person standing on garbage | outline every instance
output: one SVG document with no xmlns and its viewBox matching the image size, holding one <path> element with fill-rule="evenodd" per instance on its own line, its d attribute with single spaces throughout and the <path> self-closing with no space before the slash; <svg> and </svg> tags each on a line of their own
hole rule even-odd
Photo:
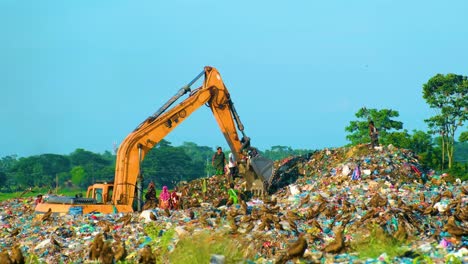
<svg viewBox="0 0 468 264">
<path fill-rule="evenodd" d="M 179 209 L 180 201 L 180 197 L 177 191 L 178 191 L 177 187 L 176 186 L 172 192 L 171 191 L 170 198 L 170 209 L 174 210 L 178 210 Z"/>
<path fill-rule="evenodd" d="M 38 194 L 34 202 L 36 206 L 37 205 L 39 205 L 37 204 L 42 203 L 43 199 L 43 197 L 40 193 L 39 196 Z"/>
<path fill-rule="evenodd" d="M 162 191 L 159 198 L 159 208 L 162 209 L 169 209 L 170 205 L 170 194 L 167 186 L 163 186 Z"/>
<path fill-rule="evenodd" d="M 228 154 L 228 166 L 229 170 L 228 175 L 228 181 L 230 182 L 236 178 L 238 172 L 237 163 L 234 156 L 232 152 Z"/>
<path fill-rule="evenodd" d="M 234 188 L 234 184 L 232 183 L 230 183 L 230 188 L 228 190 L 228 198 L 227 205 L 238 204 L 239 200 L 237 192 Z"/>
<path fill-rule="evenodd" d="M 215 175 L 223 175 L 224 173 L 224 167 L 226 162 L 225 158 L 225 154 L 222 152 L 222 148 L 221 147 L 217 147 L 217 152 L 213 155 L 212 160 L 212 164 L 215 169 L 216 170 Z"/>
<path fill-rule="evenodd" d="M 148 190 L 146 194 L 145 193 L 145 198 L 146 200 L 142 210 L 145 210 L 155 208 L 158 206 L 158 201 L 156 195 L 155 185 L 153 181 L 151 181 L 148 186 Z"/>
<path fill-rule="evenodd" d="M 369 121 L 369 135 L 371 139 L 371 147 L 373 148 L 377 146 L 379 146 L 378 137 L 379 132 L 378 131 L 374 124 L 373 120 Z"/>
</svg>

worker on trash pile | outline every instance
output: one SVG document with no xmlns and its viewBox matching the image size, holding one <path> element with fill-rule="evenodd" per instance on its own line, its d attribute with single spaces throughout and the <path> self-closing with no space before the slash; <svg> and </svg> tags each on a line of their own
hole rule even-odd
<svg viewBox="0 0 468 264">
<path fill-rule="evenodd" d="M 217 152 L 213 155 L 212 160 L 212 165 L 215 169 L 216 170 L 215 175 L 223 175 L 224 173 L 224 167 L 226 162 L 225 159 L 225 155 L 222 151 L 222 149 L 221 147 L 217 147 Z"/>
<path fill-rule="evenodd" d="M 158 200 L 156 196 L 156 194 L 155 185 L 153 181 L 151 181 L 148 186 L 148 190 L 146 194 L 145 195 L 145 199 L 146 199 L 145 203 L 143 207 L 143 210 L 152 209 L 157 207 L 158 205 Z"/>
<path fill-rule="evenodd" d="M 170 209 L 174 210 L 178 210 L 179 209 L 180 201 L 180 197 L 177 191 L 177 187 L 175 187 L 175 189 L 171 192 L 170 199 Z"/>
<path fill-rule="evenodd" d="M 237 163 L 234 156 L 232 152 L 230 153 L 229 153 L 228 157 L 229 179 L 228 177 L 229 182 L 230 182 L 236 178 L 238 172 Z"/>
<path fill-rule="evenodd" d="M 239 200 L 237 192 L 234 188 L 234 184 L 232 183 L 230 183 L 230 188 L 228 190 L 228 198 L 227 205 L 238 204 L 238 200 Z"/>
<path fill-rule="evenodd" d="M 184 209 L 188 208 L 189 202 L 189 192 L 190 194 L 189 186 L 187 185 L 182 188 L 180 202 L 179 202 L 182 208 Z"/>
<path fill-rule="evenodd" d="M 371 145 L 372 149 L 377 146 L 379 146 L 378 139 L 378 135 L 379 133 L 376 127 L 375 126 L 373 120 L 369 121 L 369 135 L 371 139 Z"/>
<path fill-rule="evenodd" d="M 170 194 L 167 186 L 163 186 L 162 191 L 159 198 L 159 208 L 162 209 L 169 209 L 170 207 Z"/>
<path fill-rule="evenodd" d="M 39 196 L 38 194 L 34 202 L 36 206 L 37 205 L 39 205 L 37 204 L 42 203 L 43 199 L 43 197 L 40 193 Z"/>
</svg>

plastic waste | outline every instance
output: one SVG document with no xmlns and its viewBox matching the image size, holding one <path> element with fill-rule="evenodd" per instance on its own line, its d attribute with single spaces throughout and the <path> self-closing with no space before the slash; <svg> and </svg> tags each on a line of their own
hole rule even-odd
<svg viewBox="0 0 468 264">
<path fill-rule="evenodd" d="M 210 260 L 210 264 L 224 264 L 225 262 L 225 256 L 221 255 L 211 255 Z"/>
</svg>

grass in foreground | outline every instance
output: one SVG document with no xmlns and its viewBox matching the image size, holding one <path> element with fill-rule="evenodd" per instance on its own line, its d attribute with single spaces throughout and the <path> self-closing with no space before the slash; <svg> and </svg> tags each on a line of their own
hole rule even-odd
<svg viewBox="0 0 468 264">
<path fill-rule="evenodd" d="M 244 259 L 242 253 L 243 245 L 231 238 L 231 237 L 224 234 L 216 233 L 215 234 L 203 231 L 192 236 L 188 236 L 181 238 L 173 252 L 169 256 L 169 263 L 209 263 L 212 255 L 217 254 L 225 256 L 225 263 L 238 263 Z"/>
<path fill-rule="evenodd" d="M 0 192 L 0 202 L 12 199 L 22 198 L 26 198 L 35 197 L 40 194 L 44 195 L 47 194 L 48 190 L 47 189 L 33 188 L 32 191 L 26 192 L 25 193 L 21 192 Z M 74 196 L 79 193 L 83 194 L 83 196 L 85 196 L 86 192 L 82 190 L 78 190 L 60 189 L 57 194 L 59 195 L 75 197 Z"/>
<path fill-rule="evenodd" d="M 364 231 L 362 235 L 358 235 L 355 239 L 351 244 L 351 248 L 352 248 L 354 252 L 358 252 L 359 259 L 364 259 L 371 258 L 375 259 L 385 253 L 388 259 L 392 259 L 396 257 L 404 254 L 407 249 L 404 247 L 403 243 L 396 240 L 392 237 L 387 234 L 381 227 L 376 224 L 369 227 L 370 231 L 366 236 Z"/>
</svg>

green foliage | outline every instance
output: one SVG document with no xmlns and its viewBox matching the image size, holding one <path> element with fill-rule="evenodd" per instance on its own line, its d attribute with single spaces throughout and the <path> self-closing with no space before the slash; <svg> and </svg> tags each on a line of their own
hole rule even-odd
<svg viewBox="0 0 468 264">
<path fill-rule="evenodd" d="M 455 149 L 454 158 L 455 162 L 458 162 L 462 164 L 468 164 L 468 142 L 464 141 L 466 142 L 455 142 Z"/>
<path fill-rule="evenodd" d="M 105 179 L 103 175 L 108 175 L 106 179 L 113 179 L 114 173 L 114 164 L 115 157 L 110 154 L 110 152 L 106 152 L 102 155 L 83 150 L 84 149 L 78 149 L 70 155 L 45 154 L 27 157 L 18 158 L 14 155 L 4 157 L 0 159 L 0 181 L 2 180 L 1 176 L 6 175 L 6 180 L 1 186 L 1 191 L 6 192 L 10 192 L 31 187 L 44 187 L 48 189 L 56 187 L 56 180 L 58 177 L 59 186 L 68 186 L 72 177 L 72 167 L 80 167 L 84 170 L 84 174 L 78 181 L 75 175 L 75 183 L 79 181 L 81 186 L 86 186 L 92 183 L 94 179 Z"/>
<path fill-rule="evenodd" d="M 430 256 L 425 255 L 421 255 L 413 259 L 412 263 L 415 264 L 430 264 L 435 263 L 432 260 Z"/>
<path fill-rule="evenodd" d="M 369 127 L 369 121 L 374 121 L 375 126 L 379 132 L 379 139 L 380 143 L 384 144 L 388 144 L 392 142 L 392 139 L 401 139 L 404 134 L 394 134 L 393 130 L 399 130 L 403 128 L 403 122 L 393 120 L 392 118 L 400 116 L 399 115 L 398 111 L 387 109 L 378 110 L 376 109 L 368 109 L 364 107 L 359 109 L 355 116 L 361 120 L 351 121 L 349 125 L 344 130 L 350 133 L 346 137 L 351 143 L 353 145 L 361 144 L 370 142 Z M 403 144 L 405 142 L 400 142 Z"/>
<path fill-rule="evenodd" d="M 462 142 L 467 142 L 468 140 L 468 131 L 465 131 L 461 133 L 459 137 L 459 142 L 464 143 Z"/>
<path fill-rule="evenodd" d="M 18 157 L 15 155 L 9 155 L 11 156 L 6 156 L 1 158 L 0 161 L 0 171 L 6 172 L 7 171 L 11 170 L 15 165 L 18 161 Z"/>
<path fill-rule="evenodd" d="M 461 260 L 456 256 L 453 254 L 449 254 L 445 256 L 445 263 L 456 264 L 463 264 L 462 260 Z M 429 259 L 430 261 L 430 258 Z"/>
<path fill-rule="evenodd" d="M 45 262 L 40 260 L 38 256 L 34 254 L 30 254 L 30 255 L 26 257 L 26 263 L 35 264 L 42 264 L 47 262 Z"/>
<path fill-rule="evenodd" d="M 214 150 L 210 147 L 206 146 L 199 146 L 195 143 L 191 142 L 182 142 L 184 143 L 180 146 L 189 157 L 191 157 L 194 162 L 198 162 L 202 163 L 206 162 L 206 158 L 210 161 L 213 154 L 214 154 Z"/>
<path fill-rule="evenodd" d="M 215 154 L 213 150 L 203 146 L 199 147 L 193 143 L 186 143 L 179 147 L 174 147 L 169 144 L 171 143 L 163 139 L 159 144 L 148 152 L 142 164 L 142 168 L 145 181 L 145 187 L 150 181 L 154 181 L 157 185 L 162 186 L 166 185 L 170 188 L 174 187 L 179 181 L 189 181 L 206 176 L 206 160 L 208 156 L 211 161 L 211 155 Z"/>
<path fill-rule="evenodd" d="M 468 180 L 468 162 L 462 163 L 455 162 L 451 168 L 445 171 L 449 173 L 449 175 L 459 178 L 463 181 L 466 180 Z"/>
<path fill-rule="evenodd" d="M 301 149 L 292 149 L 291 147 L 287 146 L 275 145 L 277 146 L 273 146 L 268 150 L 266 150 L 260 154 L 263 154 L 261 155 L 268 158 L 272 160 L 279 160 L 295 155 L 300 155 L 305 154 L 311 152 L 313 152 L 313 150 Z"/>
<path fill-rule="evenodd" d="M 74 166 L 70 172 L 71 176 L 71 180 L 73 184 L 77 186 L 84 187 L 84 185 L 82 185 L 83 181 L 83 180 L 85 177 L 85 171 L 83 167 L 81 166 Z"/>
<path fill-rule="evenodd" d="M 440 167 L 440 159 L 438 158 L 440 155 L 440 148 L 434 143 L 435 141 L 431 136 L 431 135 L 423 131 L 414 130 L 410 140 L 410 145 L 408 149 L 410 149 L 416 153 L 418 157 L 419 162 L 424 166 L 430 168 L 436 169 Z"/>
<path fill-rule="evenodd" d="M 83 178 L 82 185 L 87 186 L 93 184 L 97 180 L 113 180 L 115 167 L 114 163 L 115 157 L 111 161 L 109 156 L 110 152 L 105 152 L 104 155 L 97 154 L 90 151 L 87 151 L 81 148 L 77 149 L 69 155 L 69 158 L 72 166 L 80 166 L 84 169 L 86 177 Z"/>
<path fill-rule="evenodd" d="M 386 137 L 381 138 L 380 141 L 381 144 L 386 145 L 391 144 L 399 148 L 401 148 L 410 149 L 412 144 L 411 135 L 409 135 L 408 131 L 405 129 L 406 130 L 393 132 L 387 134 Z"/>
<path fill-rule="evenodd" d="M 462 127 L 464 122 L 468 119 L 468 95 L 468 77 L 454 74 L 446 74 L 448 75 L 437 74 L 428 81 L 423 87 L 423 97 L 431 108 L 435 109 L 439 112 L 425 121 L 428 125 L 430 129 L 430 133 L 440 135 L 442 139 L 442 158 L 442 165 L 446 156 L 448 160 L 449 169 L 453 162 L 455 134 L 458 127 Z"/>
<path fill-rule="evenodd" d="M 55 184 L 55 179 L 58 173 L 70 170 L 69 169 L 69 162 L 67 158 L 60 155 L 50 154 L 43 154 L 41 155 L 24 158 L 20 158 L 18 162 L 11 169 L 12 174 L 16 183 L 20 186 L 26 187 L 35 186 L 44 186 L 53 187 Z"/>
<path fill-rule="evenodd" d="M 161 262 L 163 257 L 167 256 L 169 251 L 169 247 L 173 241 L 175 233 L 175 229 L 170 229 L 166 230 L 161 226 L 155 223 L 150 223 L 144 227 L 144 231 L 151 239 L 150 245 L 153 251 L 157 252 L 159 262 Z"/>
<path fill-rule="evenodd" d="M 38 187 L 55 188 L 56 178 L 58 178 L 60 187 L 68 186 L 70 182 L 79 187 L 84 188 L 92 184 L 97 180 L 113 180 L 115 173 L 115 156 L 108 151 L 101 154 L 95 153 L 82 149 L 77 149 L 69 155 L 46 154 L 19 158 L 13 155 L 0 158 L 0 175 L 1 191 L 8 192 L 23 190 L 28 187 Z M 176 182 L 184 180 L 188 181 L 205 176 L 212 171 L 211 162 L 207 167 L 207 160 L 211 160 L 214 150 L 205 146 L 198 146 L 194 143 L 186 142 L 181 146 L 173 147 L 169 141 L 162 140 L 159 145 L 148 153 L 142 165 L 143 173 L 146 184 L 151 180 L 160 185 L 167 185 L 172 188 Z"/>
<path fill-rule="evenodd" d="M 468 163 L 468 142 L 466 141 L 464 142 L 456 142 L 455 145 L 455 149 L 454 158 L 455 162 L 464 163 Z"/>
<path fill-rule="evenodd" d="M 201 232 L 190 236 L 182 237 L 178 243 L 174 251 L 169 254 L 169 263 L 209 263 L 210 261 L 211 255 L 216 254 L 224 255 L 226 259 L 226 263 L 242 263 L 243 257 L 242 250 L 246 248 L 237 240 L 223 234 L 215 234 L 207 232 Z"/>
<path fill-rule="evenodd" d="M 7 176 L 5 172 L 1 171 L 0 172 L 0 186 L 4 186 L 7 180 Z"/>
<path fill-rule="evenodd" d="M 351 242 L 351 247 L 355 252 L 359 252 L 359 259 L 375 258 L 379 257 L 381 254 L 386 253 L 389 259 L 393 259 L 398 256 L 404 253 L 406 249 L 401 242 L 399 242 L 390 236 L 377 224 L 370 225 L 372 226 L 367 226 L 370 232 L 357 232 L 357 237 Z"/>
<path fill-rule="evenodd" d="M 13 192 L 0 192 L 0 202 L 3 201 L 11 199 L 20 198 L 26 198 L 35 197 L 39 194 L 45 194 L 51 189 L 47 188 L 33 188 L 31 192 L 22 193 L 24 192 L 24 190 Z M 86 190 L 81 190 L 62 188 L 63 189 L 59 189 L 58 195 L 70 196 L 74 196 L 79 193 L 85 194 Z"/>
<path fill-rule="evenodd" d="M 11 156 L 6 156 L 1 158 L 0 161 L 0 173 L 3 177 L 3 180 L 0 185 L 1 191 L 11 191 L 10 187 L 14 182 L 14 176 L 11 171 L 18 161 L 16 155 L 9 155 Z"/>
<path fill-rule="evenodd" d="M 196 178 L 203 176 L 210 175 L 214 175 L 215 171 L 211 163 L 211 159 L 215 151 L 211 147 L 205 146 L 199 146 L 192 142 L 184 142 L 181 147 L 187 155 L 192 159 L 192 163 L 197 165 L 197 170 L 200 170 L 200 164 L 204 164 L 204 169 L 203 174 L 201 174 Z M 201 171 L 197 171 L 196 174 L 201 173 Z"/>
<path fill-rule="evenodd" d="M 153 240 L 155 240 L 158 238 L 159 234 L 162 229 L 158 224 L 150 222 L 148 225 L 144 226 L 144 230 L 147 235 Z"/>
<path fill-rule="evenodd" d="M 418 130 L 414 130 L 412 136 L 411 135 L 411 140 L 409 148 L 417 153 L 423 153 L 431 151 L 433 147 L 433 140 L 430 134 L 427 133 L 423 131 Z"/>
<path fill-rule="evenodd" d="M 18 192 L 15 192 L 13 193 L 0 193 L 0 201 L 3 201 L 16 198 L 22 193 Z M 24 196 L 27 197 L 29 196 Z"/>
<path fill-rule="evenodd" d="M 427 83 L 423 85 L 423 97 L 427 102 L 431 108 L 438 108 L 446 112 L 450 110 L 449 108 L 455 108 L 459 112 L 463 112 L 464 108 L 468 102 L 466 96 L 468 92 L 468 76 L 457 75 L 451 73 L 446 75 L 438 74 L 431 78 Z"/>
<path fill-rule="evenodd" d="M 165 261 L 171 263 L 208 263 L 212 254 L 221 254 L 225 256 L 227 263 L 236 263 L 243 260 L 241 249 L 244 248 L 237 242 L 222 234 L 214 234 L 207 232 L 198 233 L 191 236 L 182 237 L 173 251 L 169 254 L 169 248 L 173 240 L 175 233 L 174 229 L 165 230 L 164 227 L 155 223 L 150 223 L 143 228 L 145 232 L 151 239 L 150 245 L 154 251 L 158 256 L 158 263 L 161 263 Z"/>
</svg>

